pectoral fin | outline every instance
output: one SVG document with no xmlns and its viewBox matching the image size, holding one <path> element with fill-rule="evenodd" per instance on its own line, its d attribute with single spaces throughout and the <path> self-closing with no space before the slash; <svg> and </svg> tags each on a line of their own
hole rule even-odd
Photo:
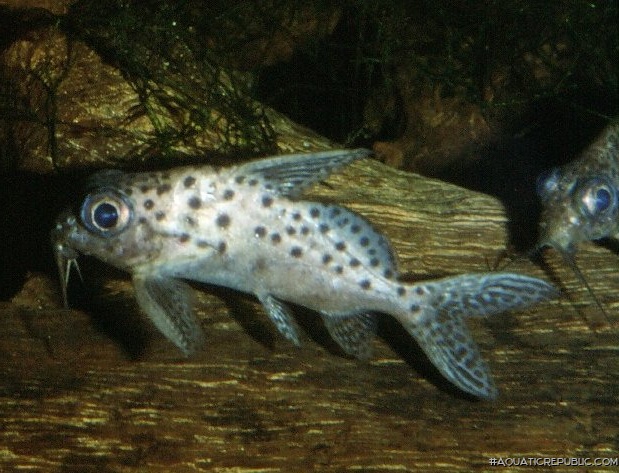
<svg viewBox="0 0 619 473">
<path fill-rule="evenodd" d="M 203 332 L 192 312 L 193 302 L 193 293 L 191 287 L 182 281 L 170 277 L 134 275 L 133 282 L 136 293 L 136 298 L 140 306 L 146 313 L 160 332 L 172 342 L 187 356 L 197 351 L 203 344 Z"/>
</svg>

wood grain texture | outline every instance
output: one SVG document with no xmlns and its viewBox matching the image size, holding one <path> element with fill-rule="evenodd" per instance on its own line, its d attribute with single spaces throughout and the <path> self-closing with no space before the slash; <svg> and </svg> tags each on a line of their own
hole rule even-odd
<svg viewBox="0 0 619 473">
<path fill-rule="evenodd" d="M 560 281 L 569 297 L 542 304 L 528 311 L 471 321 L 470 327 L 493 371 L 502 396 L 495 402 L 476 402 L 453 391 L 429 366 L 395 321 L 382 320 L 374 357 L 366 364 L 340 356 L 313 315 L 300 310 L 299 319 L 308 332 L 299 350 L 279 337 L 254 299 L 217 289 L 198 287 L 200 317 L 208 340 L 204 351 L 187 361 L 138 314 L 127 279 L 91 261 L 84 264 L 88 295 L 82 295 L 81 310 L 59 310 L 59 295 L 52 275 L 33 274 L 13 302 L 0 305 L 0 471 L 65 472 L 220 472 L 231 473 L 312 472 L 403 472 L 532 471 L 532 467 L 491 467 L 489 457 L 619 457 L 619 368 L 617 255 L 604 248 L 584 244 L 577 259 L 610 314 L 611 324 L 601 321 L 594 304 L 556 254 L 546 254 L 553 276 L 526 260 L 511 261 L 508 270 Z M 488 270 L 505 246 L 505 215 L 495 199 L 440 182 L 398 172 L 370 160 L 353 165 L 310 192 L 313 197 L 340 202 L 361 213 L 389 235 L 399 255 L 402 272 L 416 279 Z M 556 466 L 554 472 L 585 471 L 577 467 Z M 586 471 L 608 471 L 595 466 Z"/>
</svg>

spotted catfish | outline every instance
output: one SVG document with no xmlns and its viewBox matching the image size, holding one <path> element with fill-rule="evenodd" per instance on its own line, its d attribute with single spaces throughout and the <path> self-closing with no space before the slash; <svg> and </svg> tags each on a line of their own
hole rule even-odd
<svg viewBox="0 0 619 473">
<path fill-rule="evenodd" d="M 619 239 L 619 121 L 606 127 L 598 138 L 574 161 L 563 167 L 553 169 L 539 177 L 537 185 L 537 191 L 543 206 L 540 228 L 539 248 L 551 247 L 560 252 L 564 260 L 571 268 L 593 297 L 603 313 L 604 311 L 575 262 L 574 256 L 579 243 L 606 238 Z"/>
<path fill-rule="evenodd" d="M 540 224 L 540 246 L 546 245 L 567 253 L 573 253 L 579 243 L 606 237 L 619 238 L 619 122 L 605 128 L 601 135 L 584 151 L 578 159 L 561 168 L 556 168 L 541 176 L 538 182 L 537 190 L 543 205 L 543 211 Z"/>
<path fill-rule="evenodd" d="M 184 279 L 233 288 L 256 296 L 281 334 L 298 346 L 300 331 L 285 301 L 307 307 L 320 314 L 329 333 L 346 353 L 361 358 L 367 357 L 376 331 L 376 312 L 392 315 L 411 334 L 439 371 L 459 388 L 481 398 L 494 398 L 497 392 L 487 368 L 465 326 L 464 317 L 489 315 L 512 309 L 522 309 L 556 294 L 552 286 L 538 279 L 510 273 L 472 274 L 410 285 L 399 281 L 394 253 L 387 239 L 362 217 L 340 206 L 299 200 L 302 191 L 344 165 L 369 155 L 367 150 L 340 150 L 275 157 L 228 168 L 186 167 L 155 173 L 126 174 L 118 171 L 102 171 L 93 177 L 76 211 L 61 214 L 51 234 L 65 297 L 69 273 L 81 252 L 131 273 L 137 301 L 159 330 L 187 355 L 196 351 L 203 342 L 202 331 L 192 312 L 192 290 Z"/>
</svg>

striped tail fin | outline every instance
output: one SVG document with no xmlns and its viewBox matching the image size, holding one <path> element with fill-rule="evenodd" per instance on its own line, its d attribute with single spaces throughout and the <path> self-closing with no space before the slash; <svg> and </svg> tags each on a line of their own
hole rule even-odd
<svg viewBox="0 0 619 473">
<path fill-rule="evenodd" d="M 526 308 L 538 302 L 555 297 L 558 293 L 554 287 L 540 279 L 509 273 L 489 273 L 487 274 L 471 274 L 415 285 L 407 292 L 412 295 L 408 300 L 406 309 L 396 317 L 415 339 L 437 369 L 450 381 L 465 392 L 484 399 L 493 399 L 497 397 L 498 392 L 492 380 L 488 366 L 483 359 L 464 322 L 464 317 L 493 315 L 509 310 L 517 310 Z"/>
</svg>

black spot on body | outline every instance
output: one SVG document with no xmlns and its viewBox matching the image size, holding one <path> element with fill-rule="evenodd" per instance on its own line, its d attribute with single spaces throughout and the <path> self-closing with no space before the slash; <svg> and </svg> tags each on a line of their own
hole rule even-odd
<svg viewBox="0 0 619 473">
<path fill-rule="evenodd" d="M 179 242 L 184 243 L 186 243 L 190 238 L 189 234 L 185 233 L 182 233 L 179 238 Z"/>
<path fill-rule="evenodd" d="M 301 257 L 303 253 L 302 248 L 295 246 L 290 251 L 290 255 L 296 258 L 297 258 Z"/>
<path fill-rule="evenodd" d="M 197 223 L 193 217 L 187 216 L 185 219 L 186 222 L 189 226 L 194 227 L 195 227 Z"/>
<path fill-rule="evenodd" d="M 294 212 L 292 215 L 293 219 L 296 221 L 302 220 L 301 219 L 301 214 L 298 212 Z"/>
<path fill-rule="evenodd" d="M 279 233 L 273 233 L 271 236 L 271 241 L 275 244 L 277 244 L 281 242 L 281 237 Z"/>
<path fill-rule="evenodd" d="M 258 180 L 256 179 L 250 179 L 248 182 L 249 186 L 256 186 L 258 182 Z"/>
<path fill-rule="evenodd" d="M 142 185 L 141 187 L 140 185 L 140 191 L 143 193 L 149 193 L 152 188 L 150 186 L 146 185 Z"/>
<path fill-rule="evenodd" d="M 351 267 L 357 267 L 361 264 L 360 261 L 356 258 L 352 258 L 349 263 Z"/>
<path fill-rule="evenodd" d="M 160 221 L 164 219 L 165 217 L 165 213 L 161 211 L 157 211 L 155 214 L 155 217 L 157 221 Z"/>
<path fill-rule="evenodd" d="M 342 241 L 335 243 L 335 249 L 339 251 L 343 251 L 346 249 L 346 245 L 345 242 L 340 242 Z"/>
<path fill-rule="evenodd" d="M 403 287 L 401 286 L 397 288 L 397 292 L 398 296 L 403 297 L 406 293 L 406 289 Z"/>
<path fill-rule="evenodd" d="M 295 228 L 291 226 L 287 226 L 286 229 L 287 234 L 292 236 L 292 235 L 296 234 L 296 230 Z"/>
<path fill-rule="evenodd" d="M 351 226 L 351 229 L 350 229 L 353 234 L 359 233 L 361 231 L 361 227 L 359 225 L 355 224 Z"/>
<path fill-rule="evenodd" d="M 266 266 L 266 262 L 264 258 L 258 258 L 253 265 L 253 268 L 255 272 L 260 272 L 265 270 L 267 265 Z"/>
<path fill-rule="evenodd" d="M 417 304 L 413 304 L 410 306 L 410 310 L 415 313 L 420 311 L 420 306 Z"/>
<path fill-rule="evenodd" d="M 188 176 L 183 180 L 183 184 L 185 188 L 188 188 L 194 185 L 196 181 L 196 179 L 192 176 Z"/>
<path fill-rule="evenodd" d="M 341 228 L 342 228 L 349 224 L 349 218 L 345 217 L 345 218 L 340 219 L 337 221 L 337 225 Z"/>
<path fill-rule="evenodd" d="M 218 248 L 218 252 L 221 254 L 225 253 L 227 246 L 226 242 L 223 241 L 219 243 Z"/>
<path fill-rule="evenodd" d="M 189 207 L 196 210 L 200 208 L 202 203 L 200 198 L 196 196 L 193 196 L 189 198 L 187 204 L 188 202 Z"/>
<path fill-rule="evenodd" d="M 394 275 L 392 270 L 390 269 L 386 269 L 384 272 L 384 276 L 386 279 L 390 279 L 393 278 Z"/>
<path fill-rule="evenodd" d="M 223 193 L 223 199 L 226 200 L 231 200 L 234 198 L 235 192 L 231 189 L 226 189 Z"/>
<path fill-rule="evenodd" d="M 379 261 L 378 258 L 371 258 L 370 261 L 370 266 L 375 267 L 377 267 L 379 265 Z"/>
<path fill-rule="evenodd" d="M 171 188 L 170 184 L 166 183 L 158 186 L 156 191 L 157 193 L 157 195 L 161 195 L 170 191 L 171 189 Z"/>
<path fill-rule="evenodd" d="M 154 203 L 153 200 L 149 199 L 148 199 L 146 200 L 145 200 L 143 205 L 146 210 L 150 210 L 154 207 Z"/>
<path fill-rule="evenodd" d="M 322 260 L 323 264 L 327 264 L 332 261 L 333 258 L 332 257 L 330 254 L 324 254 L 322 258 Z"/>
<path fill-rule="evenodd" d="M 366 279 L 363 280 L 359 282 L 359 286 L 363 289 L 366 290 L 370 289 L 371 285 L 370 281 Z"/>
<path fill-rule="evenodd" d="M 336 207 L 332 209 L 330 215 L 331 218 L 334 218 L 341 214 L 341 209 L 340 209 Z"/>
<path fill-rule="evenodd" d="M 202 248 L 206 248 L 210 246 L 208 242 L 204 240 L 198 240 L 196 243 L 197 247 Z"/>
<path fill-rule="evenodd" d="M 131 196 L 133 192 L 134 191 L 130 188 L 127 188 L 123 189 L 123 191 L 126 195 Z"/>
<path fill-rule="evenodd" d="M 222 228 L 226 228 L 230 225 L 231 221 L 229 216 L 227 214 L 223 213 L 216 218 L 216 225 Z"/>
<path fill-rule="evenodd" d="M 334 269 L 337 274 L 342 274 L 343 272 L 343 267 L 340 265 L 339 265 L 334 268 Z"/>
<path fill-rule="evenodd" d="M 330 229 L 330 227 L 325 223 L 321 223 L 318 228 L 319 228 L 320 233 L 324 234 L 328 232 Z"/>
<path fill-rule="evenodd" d="M 302 226 L 300 230 L 301 235 L 305 235 L 309 234 L 309 228 L 306 226 Z"/>
<path fill-rule="evenodd" d="M 263 187 L 267 190 L 271 190 L 273 189 L 273 185 L 269 183 L 267 184 Z"/>
<path fill-rule="evenodd" d="M 364 236 L 360 238 L 359 242 L 362 247 L 367 247 L 369 244 L 369 238 L 366 236 Z"/>
<path fill-rule="evenodd" d="M 142 224 L 146 224 L 148 220 L 144 217 L 140 217 L 138 221 L 138 223 L 144 225 Z"/>
<path fill-rule="evenodd" d="M 320 215 L 320 211 L 318 208 L 314 207 L 313 206 L 310 210 L 310 216 L 313 218 L 318 218 Z"/>
<path fill-rule="evenodd" d="M 235 177 L 235 182 L 238 184 L 242 184 L 244 182 L 245 178 L 245 176 L 241 175 Z"/>
<path fill-rule="evenodd" d="M 257 226 L 254 230 L 254 232 L 256 236 L 261 238 L 265 236 L 266 235 L 266 231 L 265 227 L 261 226 Z"/>
<path fill-rule="evenodd" d="M 425 294 L 425 291 L 423 287 L 419 286 L 415 288 L 415 293 L 420 296 Z"/>
<path fill-rule="evenodd" d="M 262 203 L 263 207 L 267 208 L 271 206 L 273 203 L 273 198 L 270 196 L 266 195 L 262 197 Z"/>
</svg>

